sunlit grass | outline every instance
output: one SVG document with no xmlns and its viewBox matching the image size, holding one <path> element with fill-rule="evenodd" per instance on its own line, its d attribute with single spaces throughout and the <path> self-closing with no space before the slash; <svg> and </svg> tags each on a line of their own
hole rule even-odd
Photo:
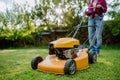
<svg viewBox="0 0 120 80">
<path fill-rule="evenodd" d="M 41 72 L 34 70 L 31 69 L 30 63 L 32 58 L 38 55 L 42 56 L 44 59 L 47 54 L 48 56 L 48 48 L 46 47 L 41 47 L 39 48 L 26 48 L 12 49 L 8 49 L 0 50 L 0 80 L 120 80 L 120 52 L 119 47 L 115 48 L 111 47 L 106 48 L 102 48 L 101 55 L 98 57 L 97 62 L 96 64 L 90 64 L 88 69 L 80 71 L 77 71 L 75 75 L 58 75 L 50 73 L 45 72 Z"/>
</svg>

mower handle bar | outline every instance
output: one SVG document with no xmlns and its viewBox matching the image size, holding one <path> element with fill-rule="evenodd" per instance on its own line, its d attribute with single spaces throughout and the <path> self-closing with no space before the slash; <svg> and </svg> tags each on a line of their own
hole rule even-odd
<svg viewBox="0 0 120 80">
<path fill-rule="evenodd" d="M 86 19 L 86 17 L 83 17 L 81 22 L 79 22 L 81 23 L 77 25 L 77 28 L 75 32 L 72 37 L 72 38 L 76 38 L 74 37 L 78 34 L 77 33 L 81 27 L 93 27 L 91 26 L 82 26 L 82 24 Z M 97 6 L 93 7 L 88 7 L 91 8 L 97 8 Z M 85 15 L 86 14 L 82 15 L 85 16 Z M 88 9 L 88 8 L 87 7 L 87 9 Z M 86 12 L 86 9 L 85 10 Z"/>
<path fill-rule="evenodd" d="M 93 26 L 84 25 L 86 26 L 80 26 L 82 25 L 82 21 L 81 23 L 77 25 L 77 28 L 75 32 L 72 37 L 72 38 L 76 38 L 75 37 L 80 28 L 92 27 L 95 27 Z"/>
</svg>

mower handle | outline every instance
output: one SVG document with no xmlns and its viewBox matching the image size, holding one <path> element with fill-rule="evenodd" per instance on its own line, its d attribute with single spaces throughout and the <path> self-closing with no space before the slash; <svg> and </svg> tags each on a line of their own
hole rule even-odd
<svg viewBox="0 0 120 80">
<path fill-rule="evenodd" d="M 76 38 L 75 37 L 77 33 L 81 27 L 94 27 L 92 26 L 82 26 L 82 24 L 86 19 L 86 17 L 85 14 L 82 16 L 85 16 L 85 17 L 82 18 L 82 22 L 81 20 L 80 24 L 77 25 L 77 28 L 75 32 L 72 37 L 72 38 Z M 97 6 L 93 7 L 88 7 L 87 9 L 90 8 L 97 8 Z M 86 8 L 85 10 L 86 12 Z"/>
</svg>

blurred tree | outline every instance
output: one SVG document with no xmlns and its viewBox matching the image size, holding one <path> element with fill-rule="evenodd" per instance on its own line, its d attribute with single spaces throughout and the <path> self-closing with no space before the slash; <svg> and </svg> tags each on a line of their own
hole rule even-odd
<svg viewBox="0 0 120 80">
<path fill-rule="evenodd" d="M 115 24 L 111 27 L 109 28 L 111 28 L 111 32 L 113 36 L 115 36 L 120 35 L 120 25 L 119 27 L 120 23 L 120 8 L 119 4 L 120 6 L 120 1 L 118 0 L 113 0 L 115 1 L 110 4 L 109 5 L 110 8 L 112 8 L 108 11 L 109 17 L 110 15 L 113 21 L 113 24 Z"/>
<path fill-rule="evenodd" d="M 44 30 L 50 31 L 49 30 L 58 28 L 60 29 L 62 28 L 69 31 L 69 32 L 73 31 L 74 27 L 75 29 L 78 23 L 79 24 L 82 18 L 83 16 L 84 18 L 84 12 L 87 7 L 87 4 L 88 0 L 51 0 L 35 0 L 35 7 L 32 8 L 30 12 L 28 9 L 30 7 L 28 3 L 26 2 L 24 5 L 20 5 L 15 3 L 13 5 L 13 9 L 11 10 L 6 9 L 6 13 L 4 13 L 0 12 L 0 39 L 4 39 L 11 40 L 13 41 L 18 39 L 24 42 L 24 40 L 31 39 L 31 42 L 33 39 L 29 35 L 33 32 L 40 32 Z M 115 36 L 119 36 L 120 34 L 120 9 L 119 4 L 120 6 L 120 1 L 118 0 L 114 0 L 114 2 L 108 4 L 108 8 L 110 8 L 108 11 L 107 15 L 112 18 L 112 23 L 106 22 L 105 30 L 104 33 L 105 35 L 109 33 L 108 32 L 114 37 Z M 86 23 L 84 24 L 87 24 L 87 20 Z M 30 37 L 27 37 L 28 36 Z"/>
</svg>

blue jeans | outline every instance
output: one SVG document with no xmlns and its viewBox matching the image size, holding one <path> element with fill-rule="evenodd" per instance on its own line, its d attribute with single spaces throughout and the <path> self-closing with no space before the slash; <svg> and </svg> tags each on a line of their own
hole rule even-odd
<svg viewBox="0 0 120 80">
<path fill-rule="evenodd" d="M 90 50 L 95 51 L 98 55 L 100 52 L 100 51 L 102 43 L 102 34 L 104 22 L 103 20 L 103 16 L 102 15 L 100 16 L 95 16 L 94 18 L 90 17 L 89 16 L 88 26 L 92 26 L 90 27 L 88 27 L 88 33 L 89 35 L 88 34 L 90 46 Z"/>
</svg>

